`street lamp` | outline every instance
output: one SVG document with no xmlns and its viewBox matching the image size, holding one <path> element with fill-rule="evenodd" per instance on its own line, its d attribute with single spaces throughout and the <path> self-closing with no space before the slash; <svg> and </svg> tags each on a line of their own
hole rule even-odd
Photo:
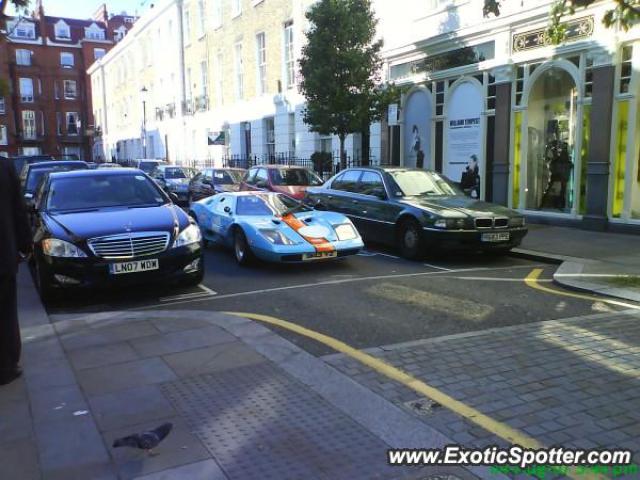
<svg viewBox="0 0 640 480">
<path fill-rule="evenodd" d="M 142 103 L 143 109 L 143 127 L 142 125 L 143 133 L 143 143 L 142 141 L 143 149 L 143 158 L 147 158 L 147 151 L 146 144 L 147 140 L 146 123 L 146 95 L 148 91 L 144 85 L 141 90 Z"/>
</svg>

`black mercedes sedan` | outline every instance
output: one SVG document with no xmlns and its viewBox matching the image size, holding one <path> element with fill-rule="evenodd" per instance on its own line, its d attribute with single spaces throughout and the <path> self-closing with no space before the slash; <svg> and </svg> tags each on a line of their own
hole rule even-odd
<svg viewBox="0 0 640 480">
<path fill-rule="evenodd" d="M 494 204 L 467 197 L 445 177 L 435 172 L 399 167 L 364 167 L 346 169 L 329 180 L 321 187 L 308 188 L 305 202 L 316 208 L 331 210 L 345 214 L 353 221 L 365 241 L 372 241 L 399 247 L 402 255 L 408 258 L 418 258 L 437 250 L 472 250 L 506 252 L 520 244 L 527 231 L 524 217 L 516 211 Z"/>
<path fill-rule="evenodd" d="M 81 170 L 70 172 L 50 173 L 38 190 L 33 208 L 35 220 L 33 271 L 41 296 L 46 299 L 57 291 L 74 287 L 97 287 L 148 283 L 155 281 L 179 281 L 186 284 L 198 284 L 204 276 L 203 254 L 199 227 L 141 170 L 123 169 Z"/>
</svg>

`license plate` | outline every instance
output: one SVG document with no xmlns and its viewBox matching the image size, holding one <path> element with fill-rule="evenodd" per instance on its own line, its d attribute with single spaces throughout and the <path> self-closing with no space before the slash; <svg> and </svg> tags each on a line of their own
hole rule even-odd
<svg viewBox="0 0 640 480">
<path fill-rule="evenodd" d="M 110 265 L 110 272 L 115 275 L 132 273 L 136 273 L 154 270 L 159 270 L 159 264 L 158 259 L 150 259 L 148 260 L 134 261 L 130 262 L 116 263 Z"/>
<path fill-rule="evenodd" d="M 306 261 L 311 260 L 315 260 L 329 258 L 333 258 L 337 257 L 337 251 L 333 251 L 331 252 L 318 252 L 310 254 L 303 254 L 302 260 Z"/>
<path fill-rule="evenodd" d="M 498 242 L 509 241 L 510 239 L 510 233 L 508 232 L 501 232 L 497 233 L 483 233 L 480 239 L 484 242 Z"/>
</svg>

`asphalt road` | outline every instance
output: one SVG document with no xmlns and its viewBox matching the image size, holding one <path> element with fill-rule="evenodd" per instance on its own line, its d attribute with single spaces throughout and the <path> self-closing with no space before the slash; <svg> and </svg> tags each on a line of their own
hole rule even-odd
<svg viewBox="0 0 640 480">
<path fill-rule="evenodd" d="M 231 253 L 216 247 L 208 247 L 206 254 L 206 277 L 201 287 L 149 286 L 123 291 L 93 292 L 89 294 L 77 294 L 48 306 L 50 313 L 74 313 L 134 309 L 165 309 L 248 312 L 270 315 L 304 326 L 339 339 L 358 349 L 512 325 L 577 316 L 611 309 L 604 304 L 558 296 L 534 290 L 524 284 L 524 278 L 535 268 L 544 268 L 542 281 L 549 281 L 556 267 L 506 256 L 455 255 L 432 259 L 428 263 L 405 260 L 396 256 L 395 252 L 373 248 L 355 257 L 333 262 L 298 265 L 279 265 L 259 264 L 249 267 L 238 267 Z M 280 334 L 315 355 L 333 353 L 325 347 L 286 331 Z"/>
</svg>

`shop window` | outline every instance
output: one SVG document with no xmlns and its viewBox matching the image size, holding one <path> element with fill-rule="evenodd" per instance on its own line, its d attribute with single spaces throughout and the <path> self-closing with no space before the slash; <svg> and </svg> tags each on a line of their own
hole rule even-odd
<svg viewBox="0 0 640 480">
<path fill-rule="evenodd" d="M 522 148 L 522 121 L 523 113 L 519 111 L 514 114 L 514 153 L 512 179 L 512 208 L 519 208 L 520 200 L 520 186 L 521 170 Z"/>
<path fill-rule="evenodd" d="M 489 73 L 487 80 L 488 81 L 487 88 L 487 110 L 495 110 L 496 98 L 496 88 L 495 77 Z"/>
<path fill-rule="evenodd" d="M 435 86 L 436 92 L 436 115 L 438 116 L 443 114 L 444 107 L 445 87 L 445 81 L 438 81 Z"/>
<path fill-rule="evenodd" d="M 625 100 L 618 103 L 617 115 L 615 128 L 616 134 L 616 142 L 613 163 L 613 183 L 612 216 L 616 218 L 620 217 L 622 213 L 624 204 L 624 194 L 628 133 L 628 123 L 629 101 Z"/>
<path fill-rule="evenodd" d="M 524 88 L 524 75 L 525 71 L 524 66 L 518 66 L 516 72 L 516 82 L 515 95 L 516 105 L 520 105 Z"/>
<path fill-rule="evenodd" d="M 587 178 L 587 168 L 588 156 L 590 141 L 591 113 L 591 105 L 583 105 L 583 120 L 582 139 L 580 156 L 582 164 L 580 179 L 580 186 L 579 190 L 580 192 L 579 213 L 582 215 L 586 214 L 586 200 Z"/>
<path fill-rule="evenodd" d="M 585 97 L 592 97 L 593 85 L 593 59 L 588 57 L 587 56 L 585 64 Z"/>
<path fill-rule="evenodd" d="M 619 93 L 628 93 L 632 74 L 632 58 L 633 48 L 630 44 L 622 48 L 621 68 L 620 72 Z"/>
<path fill-rule="evenodd" d="M 577 120 L 577 89 L 572 77 L 565 70 L 555 67 L 548 70 L 537 79 L 530 92 L 528 110 L 526 189 L 526 209 L 570 212 L 575 202 L 575 181 L 574 177 L 575 165 L 575 135 Z"/>
<path fill-rule="evenodd" d="M 405 128 L 404 129 L 404 166 L 410 167 L 423 168 L 430 166 L 431 124 L 432 101 L 429 93 L 422 90 L 418 90 L 411 93 L 407 98 L 403 107 Z"/>
</svg>

